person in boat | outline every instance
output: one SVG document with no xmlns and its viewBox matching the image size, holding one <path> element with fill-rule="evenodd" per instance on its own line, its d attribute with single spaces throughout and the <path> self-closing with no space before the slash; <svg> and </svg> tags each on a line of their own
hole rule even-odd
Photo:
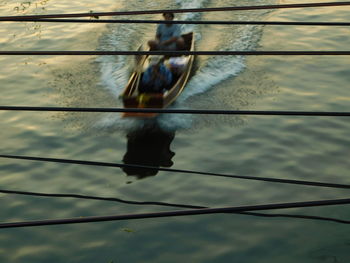
<svg viewBox="0 0 350 263">
<path fill-rule="evenodd" d="M 150 50 L 158 50 L 171 51 L 180 50 L 185 46 L 184 41 L 184 40 L 181 36 L 181 26 L 178 24 L 163 24 L 163 23 L 158 25 L 156 32 L 156 38 L 157 39 L 148 41 L 148 44 L 150 48 Z M 174 20 L 174 13 L 168 12 L 167 13 L 163 13 L 163 17 L 165 21 L 170 21 Z"/>
<path fill-rule="evenodd" d="M 149 66 L 146 70 L 142 75 L 141 81 L 141 85 L 139 87 L 139 92 L 142 93 L 153 93 L 151 92 L 161 93 L 170 88 L 173 80 L 173 76 L 172 73 L 164 64 L 161 56 L 151 56 L 149 59 Z"/>
</svg>

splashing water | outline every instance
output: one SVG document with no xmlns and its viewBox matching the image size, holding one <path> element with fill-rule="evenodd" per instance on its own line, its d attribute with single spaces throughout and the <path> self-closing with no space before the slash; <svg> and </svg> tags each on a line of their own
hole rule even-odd
<svg viewBox="0 0 350 263">
<path fill-rule="evenodd" d="M 177 108 L 185 108 L 188 98 L 204 93 L 221 82 L 237 75 L 245 69 L 245 56 L 214 56 L 205 60 L 199 65 L 197 70 L 190 80 L 185 89 L 172 107 Z M 111 94 L 117 98 L 124 88 L 127 83 L 131 71 L 129 65 L 132 64 L 132 58 L 125 56 L 111 57 L 113 56 L 101 56 L 97 61 L 100 65 L 101 79 L 101 83 Z M 219 44 L 219 50 L 253 50 L 257 46 L 262 34 L 262 26 L 257 26 L 247 25 L 245 26 L 236 26 L 234 30 L 228 30 L 223 33 L 225 35 Z M 104 50 L 135 50 L 135 46 L 130 43 L 130 39 L 134 39 L 143 36 L 142 31 L 142 26 L 138 25 L 131 26 L 123 25 L 113 25 L 106 36 L 101 42 L 99 49 Z M 193 115 L 164 114 L 155 119 L 157 122 L 166 129 L 183 129 L 190 128 L 193 121 Z M 96 124 L 97 127 L 101 127 L 130 129 L 146 125 L 147 121 L 143 120 L 135 120 L 123 119 L 115 114 L 110 114 Z M 176 0 L 177 9 L 206 7 L 210 1 L 206 0 Z M 182 25 L 183 32 L 194 31 L 197 43 L 201 38 L 201 33 L 198 25 Z M 203 13 L 186 13 L 176 16 L 180 20 L 200 20 Z M 264 15 L 264 13 L 246 13 L 237 15 L 232 19 L 247 20 Z M 149 31 L 149 26 L 143 28 Z"/>
<path fill-rule="evenodd" d="M 203 93 L 226 79 L 236 76 L 245 69 L 245 56 L 216 56 L 206 61 L 205 65 L 201 65 L 197 72 L 192 78 L 178 100 L 181 103 L 185 102 L 188 98 L 198 94 Z M 231 50 L 239 50 L 241 51 L 254 49 L 261 35 L 256 33 L 259 29 L 255 26 L 244 26 L 236 33 L 236 37 L 231 39 L 226 45 L 221 47 L 220 51 Z"/>
<path fill-rule="evenodd" d="M 204 6 L 209 1 L 207 0 L 193 0 L 195 1 L 187 0 L 177 0 L 176 2 L 178 6 L 179 9 L 192 8 L 200 8 Z M 180 16 L 179 20 L 191 21 L 192 20 L 200 20 L 202 14 L 200 13 L 185 13 Z M 193 31 L 196 32 L 196 30 L 194 30 L 198 27 L 195 25 L 182 25 L 182 28 L 183 32 L 189 32 Z"/>
</svg>

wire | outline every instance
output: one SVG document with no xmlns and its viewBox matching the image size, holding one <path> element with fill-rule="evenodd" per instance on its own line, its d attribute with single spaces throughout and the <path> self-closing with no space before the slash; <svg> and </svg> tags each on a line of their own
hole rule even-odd
<svg viewBox="0 0 350 263">
<path fill-rule="evenodd" d="M 14 190 L 6 190 L 0 189 L 0 193 L 10 194 L 23 195 L 41 197 L 69 198 L 82 199 L 94 200 L 103 201 L 110 201 L 129 204 L 136 205 L 153 205 L 171 207 L 187 208 L 196 209 L 208 208 L 209 207 L 202 206 L 183 204 L 179 204 L 160 202 L 152 202 L 148 201 L 144 202 L 125 200 L 118 198 L 105 197 L 93 196 L 74 194 L 51 194 L 45 193 L 29 192 Z M 273 214 L 246 212 L 237 212 L 237 214 L 250 215 L 250 216 L 267 217 L 271 218 L 274 217 L 281 217 L 292 218 L 305 219 L 327 221 L 335 222 L 337 223 L 350 224 L 350 221 L 346 220 L 343 220 L 335 218 L 314 216 L 307 215 L 277 214 Z"/>
<path fill-rule="evenodd" d="M 138 201 L 131 201 L 113 197 L 102 197 L 92 196 L 77 194 L 55 194 L 32 192 L 21 191 L 15 190 L 8 190 L 0 189 L 0 193 L 9 194 L 23 195 L 41 197 L 69 198 L 82 199 L 92 200 L 105 201 L 109 201 L 122 203 L 134 205 L 149 205 L 166 206 L 170 207 L 189 208 L 202 208 L 204 207 L 191 205 L 173 204 L 161 202 L 146 201 L 142 202 Z"/>
<path fill-rule="evenodd" d="M 265 217 L 280 217 L 293 218 L 304 219 L 315 220 L 328 221 L 345 224 L 350 224 L 350 222 L 349 220 L 345 220 L 334 218 L 324 217 L 305 215 L 300 215 L 282 214 L 269 214 L 263 213 L 265 214 L 260 213 L 256 213 L 244 212 L 239 214 L 242 214 L 254 216 Z"/>
<path fill-rule="evenodd" d="M 24 16 L 1 16 L 0 20 L 16 19 L 20 19 L 43 18 L 53 18 L 76 17 L 86 17 L 109 16 L 132 15 L 156 14 L 160 14 L 168 12 L 175 13 L 187 13 L 210 12 L 244 11 L 253 10 L 276 9 L 299 8 L 329 7 L 334 6 L 332 7 L 350 6 L 350 1 L 342 2 L 331 2 L 321 3 L 287 4 L 276 5 L 238 6 L 219 7 L 209 8 L 200 8 L 178 9 L 147 10 L 131 11 L 107 12 L 95 12 L 85 13 L 63 14 L 36 15 Z"/>
<path fill-rule="evenodd" d="M 92 19 L 46 19 L 34 18 L 32 19 L 14 19 L 0 20 L 0 22 L 31 22 L 68 23 L 121 23 L 128 24 L 132 23 L 139 24 L 202 24 L 225 25 L 284 25 L 307 26 L 350 26 L 350 22 L 296 22 L 274 21 L 216 21 L 218 20 L 210 21 L 202 21 L 194 20 L 190 21 L 186 20 L 174 20 L 170 21 L 164 20 L 131 20 L 99 19 L 90 20 Z"/>
<path fill-rule="evenodd" d="M 0 106 L 0 111 L 27 111 L 50 112 L 85 112 L 124 113 L 128 112 L 135 113 L 143 112 L 141 113 L 155 113 L 178 114 L 197 114 L 216 115 L 220 114 L 225 115 L 247 115 L 270 116 L 306 116 L 331 117 L 350 117 L 350 112 L 331 112 L 323 111 L 325 112 L 302 111 L 261 111 L 239 110 L 217 110 L 175 109 L 147 108 L 89 108 L 67 107 L 43 107 L 21 106 Z"/>
<path fill-rule="evenodd" d="M 338 205 L 350 204 L 350 198 L 346 199 L 325 200 L 315 201 L 299 202 L 287 203 L 283 203 L 259 205 L 248 206 L 228 207 L 213 208 L 193 209 L 173 211 L 148 213 L 130 214 L 119 215 L 99 216 L 82 217 L 78 218 L 57 219 L 41 220 L 29 221 L 6 223 L 0 223 L 0 229 L 8 228 L 31 227 L 38 226 L 57 225 L 61 225 L 83 223 L 101 222 L 125 220 L 157 218 L 187 216 L 211 214 L 226 213 L 232 213 L 252 211 L 272 210 L 279 209 L 284 209 L 308 207 L 314 207 Z"/>
<path fill-rule="evenodd" d="M 41 56 L 45 55 L 62 55 L 77 56 L 75 55 L 91 56 L 96 55 L 100 56 L 105 55 L 165 55 L 169 56 L 192 55 L 229 55 L 260 56 L 301 56 L 316 56 L 314 55 L 323 56 L 339 56 L 350 55 L 350 51 L 0 51 L 0 55 L 37 55 Z"/>
<path fill-rule="evenodd" d="M 77 160 L 67 159 L 49 158 L 39 157 L 26 156 L 6 155 L 0 155 L 0 158 L 16 159 L 36 161 L 61 163 L 74 164 L 95 166 L 112 167 L 122 168 L 129 167 L 134 167 L 146 169 L 156 169 L 160 171 L 173 172 L 179 173 L 194 174 L 215 176 L 220 177 L 241 179 L 261 181 L 279 183 L 291 184 L 322 187 L 334 188 L 349 189 L 350 185 L 318 182 L 305 181 L 299 180 L 273 178 L 259 177 L 249 176 L 231 175 L 215 173 L 195 171 L 178 169 L 173 169 L 142 165 L 120 164 L 114 163 L 98 162 Z"/>
</svg>

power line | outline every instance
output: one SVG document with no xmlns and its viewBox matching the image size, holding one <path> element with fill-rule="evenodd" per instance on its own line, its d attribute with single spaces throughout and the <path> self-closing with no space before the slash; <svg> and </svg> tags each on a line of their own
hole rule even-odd
<svg viewBox="0 0 350 263">
<path fill-rule="evenodd" d="M 245 212 L 243 212 L 238 214 L 241 214 L 255 216 L 264 217 L 268 217 L 272 218 L 276 217 L 293 218 L 303 219 L 314 220 L 327 221 L 345 224 L 350 224 L 350 221 L 348 220 L 344 220 L 336 218 L 325 217 L 315 216 L 305 215 L 287 214 L 273 214 L 267 213 L 269 214 L 263 213 L 259 213 Z"/>
<path fill-rule="evenodd" d="M 94 166 L 110 167 L 119 168 L 134 167 L 132 168 L 155 169 L 162 171 L 180 173 L 193 174 L 213 176 L 228 178 L 232 178 L 239 179 L 260 181 L 278 183 L 293 184 L 297 185 L 312 186 L 332 188 L 349 189 L 350 185 L 318 182 L 305 181 L 301 180 L 296 180 L 275 178 L 259 177 L 250 176 L 232 175 L 215 173 L 196 171 L 187 170 L 181 169 L 174 169 L 143 165 L 129 164 L 122 164 L 114 163 L 100 162 L 77 160 L 68 159 L 50 158 L 27 156 L 5 155 L 0 155 L 0 158 L 15 159 L 35 161 L 74 164 Z"/>
<path fill-rule="evenodd" d="M 124 113 L 153 113 L 176 114 L 194 114 L 217 115 L 221 114 L 224 115 L 246 115 L 269 116 L 299 116 L 328 117 L 350 117 L 350 112 L 332 112 L 326 111 L 322 112 L 308 111 L 263 111 L 241 110 L 219 110 L 185 109 L 174 109 L 140 108 L 96 108 L 60 107 L 46 107 L 24 106 L 0 106 L 0 111 L 17 111 L 52 112 L 85 112 Z"/>
<path fill-rule="evenodd" d="M 8 228 L 31 227 L 37 226 L 58 225 L 85 223 L 99 222 L 116 221 L 125 220 L 142 219 L 157 218 L 172 217 L 187 216 L 211 214 L 226 213 L 232 213 L 252 211 L 272 210 L 279 209 L 301 208 L 308 207 L 315 207 L 337 205 L 341 205 L 350 204 L 350 198 L 346 199 L 325 200 L 315 201 L 299 202 L 287 203 L 283 203 L 259 205 L 248 206 L 228 207 L 213 208 L 193 209 L 173 211 L 148 213 L 128 214 L 121 215 L 99 216 L 95 216 L 79 218 L 55 219 L 43 220 L 27 221 L 7 223 L 0 223 L 0 229 Z"/>
<path fill-rule="evenodd" d="M 105 197 L 93 196 L 78 194 L 67 194 L 47 193 L 43 193 L 33 192 L 14 190 L 10 190 L 0 189 L 0 193 L 22 195 L 39 197 L 62 198 L 66 198 L 83 199 L 101 201 L 108 201 L 128 204 L 135 205 L 152 205 L 172 207 L 185 208 L 205 208 L 201 206 L 188 205 L 178 204 L 173 204 L 163 202 L 145 201 L 133 201 L 112 197 Z"/>
<path fill-rule="evenodd" d="M 209 208 L 209 207 L 193 205 L 168 203 L 163 202 L 145 201 L 142 202 L 138 201 L 123 200 L 123 199 L 112 197 L 105 197 L 85 195 L 75 194 L 54 194 L 33 192 L 29 192 L 14 190 L 8 190 L 0 189 L 0 193 L 10 194 L 23 195 L 39 197 L 62 198 L 67 198 L 84 199 L 102 201 L 110 201 L 114 202 L 130 204 L 135 205 L 153 205 L 169 207 L 187 208 L 196 209 Z M 245 212 L 237 212 L 237 214 L 250 215 L 248 216 L 266 217 L 273 218 L 277 217 L 290 218 L 305 219 L 314 220 L 327 221 L 346 224 L 350 224 L 350 221 L 336 218 L 325 217 L 305 215 L 287 214 L 280 214 Z"/>
<path fill-rule="evenodd" d="M 53 18 L 76 17 L 85 17 L 108 16 L 133 15 L 156 14 L 160 14 L 168 12 L 177 13 L 187 13 L 210 12 L 216 12 L 239 11 L 257 10 L 276 9 L 305 8 L 324 7 L 333 7 L 350 6 L 350 1 L 344 2 L 335 2 L 317 3 L 291 4 L 269 5 L 262 5 L 240 6 L 217 7 L 211 8 L 199 8 L 177 9 L 148 10 L 130 11 L 106 12 L 75 13 L 71 14 L 57 14 L 41 15 L 19 16 L 1 16 L 0 20 L 17 19 L 47 18 Z"/>
<path fill-rule="evenodd" d="M 52 55 L 85 56 L 91 56 L 96 55 L 100 56 L 105 55 L 163 55 L 171 56 L 190 55 L 216 55 L 225 56 L 229 55 L 234 56 L 240 55 L 245 56 L 316 56 L 314 55 L 323 56 L 346 56 L 350 55 L 350 51 L 0 51 L 0 55 L 30 55 L 43 56 Z"/>
<path fill-rule="evenodd" d="M 350 22 L 296 22 L 274 21 L 219 21 L 215 20 L 203 21 L 194 20 L 190 21 L 186 20 L 174 20 L 170 21 L 164 20 L 126 20 L 104 19 L 46 19 L 34 18 L 30 19 L 6 19 L 0 20 L 0 22 L 34 22 L 57 23 L 113 23 L 136 24 L 199 24 L 226 25 L 283 25 L 290 26 L 288 25 L 301 26 L 350 26 Z"/>
</svg>

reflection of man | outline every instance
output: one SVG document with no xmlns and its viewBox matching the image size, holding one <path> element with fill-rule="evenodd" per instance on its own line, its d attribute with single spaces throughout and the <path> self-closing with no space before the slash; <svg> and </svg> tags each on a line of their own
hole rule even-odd
<svg viewBox="0 0 350 263">
<path fill-rule="evenodd" d="M 161 50 L 170 51 L 180 49 L 182 49 L 184 45 L 184 41 L 182 37 L 181 36 L 181 28 L 179 24 L 163 24 L 163 23 L 158 25 L 156 33 L 156 38 L 155 40 L 151 40 L 148 42 L 148 46 L 149 44 L 151 50 Z M 174 14 L 172 13 L 164 13 L 163 16 L 166 21 L 172 21 L 174 18 Z"/>
<path fill-rule="evenodd" d="M 155 167 L 154 169 L 150 169 L 139 167 L 124 167 L 123 170 L 127 175 L 135 175 L 139 179 L 149 176 L 155 176 L 158 172 L 158 167 L 162 166 L 165 167 L 169 167 L 173 166 L 172 157 L 176 154 L 170 150 L 170 145 L 175 136 L 175 132 L 166 132 L 157 127 L 152 127 L 150 128 L 131 132 L 127 136 L 128 141 L 127 144 L 127 151 L 122 161 L 126 164 L 142 165 Z"/>
</svg>

